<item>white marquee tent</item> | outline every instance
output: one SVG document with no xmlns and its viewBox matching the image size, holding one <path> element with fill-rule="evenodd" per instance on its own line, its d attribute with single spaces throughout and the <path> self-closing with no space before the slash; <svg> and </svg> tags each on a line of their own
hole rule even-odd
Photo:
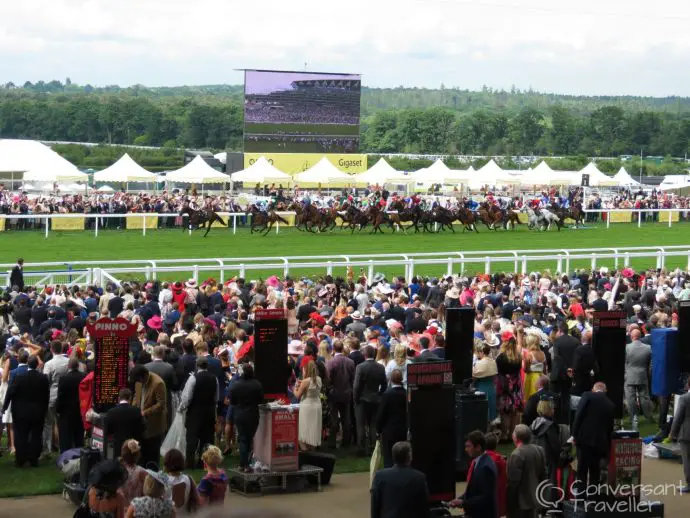
<svg viewBox="0 0 690 518">
<path fill-rule="evenodd" d="M 664 191 L 677 189 L 690 188 L 690 175 L 666 175 L 661 183 L 658 188 L 659 190 Z"/>
<path fill-rule="evenodd" d="M 206 163 L 206 161 L 198 154 L 193 160 L 181 168 L 177 170 L 168 173 L 165 178 L 167 182 L 177 183 L 198 184 L 210 184 L 225 183 L 231 181 L 229 176 L 214 169 Z"/>
<path fill-rule="evenodd" d="M 232 182 L 245 182 L 254 184 L 257 183 L 263 184 L 270 183 L 288 183 L 292 182 L 291 177 L 278 169 L 263 156 L 262 156 L 248 167 L 231 175 Z"/>
<path fill-rule="evenodd" d="M 294 175 L 293 179 L 298 182 L 303 183 L 309 183 L 326 184 L 348 180 L 354 181 L 353 177 L 337 168 L 327 157 L 324 157 L 313 166 L 305 171 Z"/>
<path fill-rule="evenodd" d="M 634 180 L 624 167 L 621 167 L 620 169 L 613 178 L 617 182 L 618 186 L 625 187 L 629 187 L 642 185 L 638 181 Z"/>
<path fill-rule="evenodd" d="M 412 181 L 425 184 L 444 184 L 467 183 L 471 178 L 472 173 L 464 170 L 452 170 L 440 159 L 438 159 L 427 168 L 423 168 L 413 173 L 409 178 Z"/>
<path fill-rule="evenodd" d="M 412 180 L 410 176 L 406 176 L 404 173 L 393 168 L 384 158 L 380 158 L 376 163 L 366 171 L 361 173 L 355 174 L 353 178 L 355 182 L 376 185 L 374 184 L 382 185 L 388 183 L 404 182 Z"/>
<path fill-rule="evenodd" d="M 119 160 L 107 168 L 94 174 L 92 179 L 96 182 L 116 182 L 120 183 L 139 182 L 156 182 L 156 174 L 147 171 L 133 160 L 126 152 Z"/>
<path fill-rule="evenodd" d="M 63 171 L 71 169 L 77 170 L 75 166 L 55 152 L 49 147 L 38 141 L 28 140 L 0 139 L 0 172 L 5 173 L 20 173 L 28 171 L 47 171 L 53 168 Z"/>
<path fill-rule="evenodd" d="M 612 186 L 617 186 L 618 184 L 617 180 L 601 172 L 592 161 L 579 172 L 579 180 L 578 185 L 582 184 L 581 183 L 582 174 L 589 174 L 589 185 L 593 187 Z"/>
<path fill-rule="evenodd" d="M 521 185 L 527 186 L 544 185 L 573 185 L 576 180 L 572 173 L 565 171 L 554 171 L 545 161 L 541 161 L 534 169 L 529 169 L 519 177 Z"/>
</svg>

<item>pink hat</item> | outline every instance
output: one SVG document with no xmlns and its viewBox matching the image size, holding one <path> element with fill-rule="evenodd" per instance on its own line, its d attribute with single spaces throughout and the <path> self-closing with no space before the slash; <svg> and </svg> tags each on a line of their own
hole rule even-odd
<svg viewBox="0 0 690 518">
<path fill-rule="evenodd" d="M 160 316 L 156 315 L 155 315 L 149 319 L 146 323 L 149 328 L 156 330 L 160 330 L 162 327 L 162 320 Z"/>
</svg>

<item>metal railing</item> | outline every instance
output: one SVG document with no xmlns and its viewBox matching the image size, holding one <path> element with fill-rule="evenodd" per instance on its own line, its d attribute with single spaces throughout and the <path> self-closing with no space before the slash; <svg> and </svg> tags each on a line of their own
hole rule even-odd
<svg viewBox="0 0 690 518">
<path fill-rule="evenodd" d="M 253 271 L 263 276 L 275 274 L 286 276 L 300 270 L 304 271 L 333 274 L 335 269 L 362 268 L 370 279 L 379 271 L 390 273 L 403 271 L 406 279 L 412 278 L 420 267 L 434 266 L 435 275 L 451 275 L 455 273 L 491 273 L 499 269 L 514 272 L 528 273 L 535 264 L 545 265 L 555 273 L 571 272 L 575 261 L 593 270 L 605 263 L 615 268 L 630 266 L 633 260 L 646 259 L 657 268 L 665 268 L 668 259 L 676 259 L 675 264 L 690 270 L 690 244 L 667 246 L 565 249 L 496 251 L 470 251 L 391 254 L 248 257 L 102 261 L 76 261 L 66 264 L 61 262 L 25 263 L 25 278 L 36 282 L 25 281 L 26 284 L 63 284 L 95 283 L 101 285 L 110 282 L 119 284 L 125 277 L 152 280 L 168 280 L 190 278 L 200 281 L 203 275 L 219 276 L 216 280 L 222 283 L 231 275 L 246 277 Z M 0 284 L 7 286 L 12 264 L 0 264 Z"/>
<path fill-rule="evenodd" d="M 629 215 L 629 221 L 613 221 L 613 223 L 632 223 L 636 218 L 638 228 L 640 228 L 643 222 L 649 220 L 654 223 L 659 222 L 662 214 L 668 214 L 667 218 L 669 228 L 674 223 L 672 214 L 678 214 L 678 219 L 677 223 L 690 220 L 690 209 L 680 209 L 676 208 L 670 209 L 624 209 L 607 208 L 603 209 L 586 209 L 582 211 L 587 214 L 600 214 L 604 220 L 605 218 L 606 228 L 610 228 L 612 221 L 612 215 L 619 215 L 625 216 Z"/>
</svg>

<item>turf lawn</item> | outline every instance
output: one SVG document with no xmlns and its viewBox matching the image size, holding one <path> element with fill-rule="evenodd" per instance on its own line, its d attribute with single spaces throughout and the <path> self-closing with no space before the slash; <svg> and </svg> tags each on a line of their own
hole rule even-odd
<svg viewBox="0 0 690 518">
<path fill-rule="evenodd" d="M 426 252 L 458 252 L 475 250 L 502 251 L 537 249 L 555 251 L 560 249 L 682 245 L 690 245 L 690 224 L 679 223 L 670 228 L 665 224 L 650 224 L 641 225 L 615 224 L 608 229 L 601 225 L 576 230 L 569 228 L 561 231 L 535 232 L 522 226 L 513 231 L 489 231 L 481 227 L 479 233 L 447 232 L 438 234 L 390 232 L 375 235 L 337 230 L 331 233 L 314 234 L 297 231 L 293 228 L 283 228 L 266 236 L 250 233 L 247 229 L 239 227 L 235 236 L 227 229 L 214 228 L 206 239 L 200 231 L 190 235 L 180 230 L 149 230 L 144 237 L 140 231 L 101 230 L 97 238 L 92 231 L 74 232 L 51 232 L 47 239 L 41 231 L 0 232 L 0 263 L 13 264 L 19 255 L 29 262 L 58 262 L 138 259 L 209 258 L 299 256 L 341 254 L 384 254 Z M 445 265 L 417 266 L 416 273 L 430 275 L 445 273 Z M 556 269 L 555 261 L 528 263 L 529 270 Z M 633 260 L 632 267 L 645 269 L 656 265 L 654 258 Z M 687 267 L 687 258 L 675 257 L 667 261 L 667 267 Z M 403 267 L 376 268 L 389 275 L 403 274 Z M 326 270 L 291 270 L 291 275 L 316 275 Z M 494 263 L 494 270 L 510 271 L 514 268 L 512 263 Z M 483 264 L 467 264 L 466 274 L 483 270 Z M 589 260 L 573 261 L 570 268 L 590 267 Z M 253 271 L 250 278 L 279 273 L 275 271 Z M 171 278 L 187 278 L 190 272 L 166 274 Z M 335 275 L 345 275 L 345 268 L 333 270 Z M 613 266 L 613 260 L 604 260 L 600 265 Z M 205 278 L 213 276 L 214 272 L 201 273 Z"/>
</svg>

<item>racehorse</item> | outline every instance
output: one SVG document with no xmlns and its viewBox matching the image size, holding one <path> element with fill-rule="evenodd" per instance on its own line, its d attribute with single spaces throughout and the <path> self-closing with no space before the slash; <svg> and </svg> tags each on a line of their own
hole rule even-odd
<svg viewBox="0 0 690 518">
<path fill-rule="evenodd" d="M 470 210 L 464 207 L 460 207 L 457 211 L 455 217 L 463 226 L 463 232 L 467 230 L 470 231 L 474 231 L 478 233 L 478 230 L 476 226 L 476 221 L 474 213 Z"/>
<path fill-rule="evenodd" d="M 528 224 L 528 228 L 533 229 L 535 228 L 543 230 L 548 230 L 553 222 L 555 224 L 560 232 L 561 226 L 561 221 L 559 217 L 547 209 L 541 209 L 539 213 L 537 213 L 530 207 L 526 205 L 520 211 L 527 213 L 529 219 Z"/>
<path fill-rule="evenodd" d="M 484 202 L 478 207 L 477 213 L 482 222 L 486 225 L 489 230 L 497 230 L 495 224 L 501 219 L 497 219 L 496 214 L 489 205 L 488 203 Z M 500 211 L 497 213 L 500 214 Z"/>
<path fill-rule="evenodd" d="M 224 226 L 228 226 L 217 213 L 211 209 L 196 210 L 192 208 L 187 204 L 181 210 L 179 214 L 180 216 L 187 215 L 189 219 L 187 229 L 196 230 L 201 228 L 207 227 L 204 236 L 205 238 L 207 236 L 212 226 L 213 222 L 217 221 Z M 185 228 L 183 225 L 182 229 L 184 232 Z"/>
<path fill-rule="evenodd" d="M 561 225 L 564 225 L 565 219 L 573 219 L 575 222 L 575 229 L 580 224 L 584 225 L 584 213 L 582 209 L 582 204 L 578 202 L 573 204 L 568 208 L 561 208 L 553 205 L 548 209 L 550 210 L 559 216 Z"/>
<path fill-rule="evenodd" d="M 251 217 L 250 233 L 259 232 L 264 232 L 265 236 L 271 231 L 275 223 L 280 222 L 286 225 L 290 225 L 288 221 L 279 215 L 274 210 L 270 210 L 268 213 L 260 211 L 254 204 L 247 210 L 247 214 Z"/>
<path fill-rule="evenodd" d="M 351 234 L 358 226 L 360 231 L 368 224 L 369 220 L 366 214 L 355 206 L 350 204 L 345 212 L 340 212 L 339 214 L 342 219 L 341 228 L 351 228 Z"/>
<path fill-rule="evenodd" d="M 440 225 L 437 232 L 439 232 L 447 227 L 454 233 L 455 233 L 452 223 L 455 219 L 455 215 L 451 211 L 440 206 L 436 206 L 432 211 L 432 219 L 434 223 L 438 223 Z"/>
<path fill-rule="evenodd" d="M 541 212 L 547 224 L 546 230 L 548 230 L 552 223 L 556 225 L 559 232 L 560 232 L 562 224 L 563 226 L 562 220 L 559 216 L 547 209 L 542 209 Z"/>
</svg>

